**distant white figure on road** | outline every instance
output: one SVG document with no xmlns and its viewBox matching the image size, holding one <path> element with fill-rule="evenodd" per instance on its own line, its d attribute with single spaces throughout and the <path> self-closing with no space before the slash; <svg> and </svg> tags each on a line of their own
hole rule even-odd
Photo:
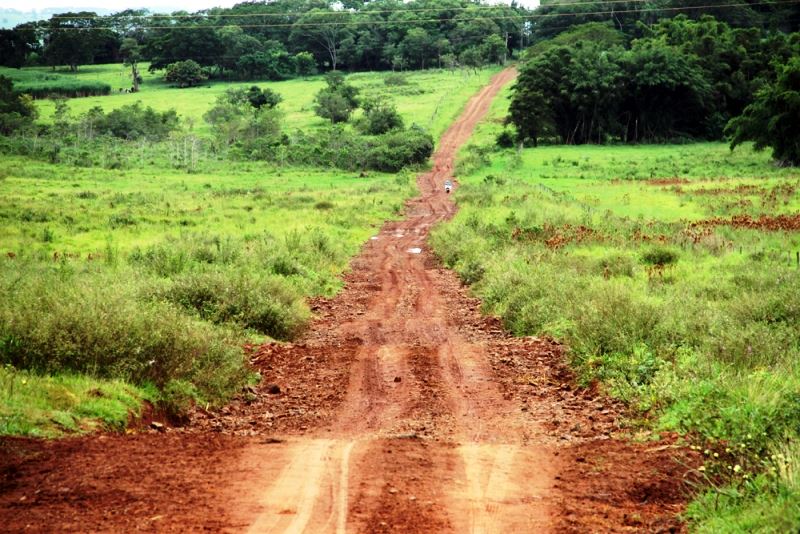
<svg viewBox="0 0 800 534">
<path fill-rule="evenodd" d="M 448 194 L 451 192 L 453 185 L 451 181 L 450 180 L 446 180 L 448 181 L 445 181 L 444 186 L 445 193 Z"/>
</svg>

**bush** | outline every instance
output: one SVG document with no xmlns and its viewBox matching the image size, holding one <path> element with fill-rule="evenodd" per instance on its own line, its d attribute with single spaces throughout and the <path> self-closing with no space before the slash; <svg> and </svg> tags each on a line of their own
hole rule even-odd
<svg viewBox="0 0 800 534">
<path fill-rule="evenodd" d="M 409 85 L 409 81 L 405 75 L 398 73 L 392 73 L 385 76 L 384 81 L 385 85 L 390 86 L 402 86 Z"/>
<path fill-rule="evenodd" d="M 383 100 L 367 102 L 364 105 L 365 114 L 364 119 L 364 132 L 371 135 L 380 135 L 393 130 L 403 129 L 404 124 L 402 118 L 393 105 Z"/>
<path fill-rule="evenodd" d="M 190 60 L 176 62 L 167 66 L 164 78 L 166 82 L 176 84 L 181 88 L 193 86 L 207 79 L 208 76 L 197 62 Z"/>
<path fill-rule="evenodd" d="M 163 302 L 142 302 L 136 299 L 137 289 L 130 276 L 106 275 L 88 271 L 77 274 L 40 266 L 21 265 L 6 265 L 0 272 L 0 289 L 9 299 L 0 309 L 0 362 L 44 373 L 64 372 L 70 370 L 105 378 L 120 378 L 139 384 L 152 383 L 162 388 L 173 380 L 184 380 L 193 384 L 201 398 L 210 401 L 221 400 L 241 388 L 248 375 L 241 339 L 228 330 L 190 318 L 176 308 Z"/>
<path fill-rule="evenodd" d="M 196 311 L 201 318 L 220 324 L 229 323 L 238 325 L 278 339 L 288 340 L 296 336 L 307 324 L 309 313 L 301 294 L 284 279 L 274 276 L 257 276 L 245 273 L 211 271 L 189 273 L 179 277 L 165 290 L 155 293 L 158 297 L 187 309 Z"/>
<path fill-rule="evenodd" d="M 662 247 L 654 247 L 642 253 L 641 258 L 643 263 L 650 265 L 664 267 L 678 262 L 679 255 L 676 251 Z"/>
<path fill-rule="evenodd" d="M 105 114 L 101 108 L 97 107 L 90 110 L 83 118 L 84 123 L 91 123 L 98 134 L 105 134 L 124 139 L 135 140 L 139 139 L 162 140 L 179 127 L 178 113 L 173 109 L 163 112 L 158 112 L 149 106 L 144 109 L 139 101 L 135 103 L 123 106 Z"/>
<path fill-rule="evenodd" d="M 408 165 L 421 164 L 427 161 L 433 153 L 434 143 L 433 138 L 427 133 L 415 128 L 406 131 L 389 133 L 379 137 L 369 149 L 367 156 L 367 167 L 384 172 L 396 172 Z"/>
<path fill-rule="evenodd" d="M 513 133 L 508 130 L 504 130 L 497 135 L 496 140 L 496 145 L 502 148 L 511 148 L 515 146 L 515 137 Z"/>
</svg>

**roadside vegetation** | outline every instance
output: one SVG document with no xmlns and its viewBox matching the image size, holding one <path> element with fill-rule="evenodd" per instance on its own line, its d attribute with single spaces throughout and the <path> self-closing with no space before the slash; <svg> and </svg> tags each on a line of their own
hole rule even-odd
<svg viewBox="0 0 800 534">
<path fill-rule="evenodd" d="M 245 345 L 269 338 L 288 341 L 302 333 L 311 317 L 306 298 L 333 295 L 341 285 L 340 275 L 353 255 L 383 221 L 398 216 L 404 199 L 413 194 L 414 167 L 424 164 L 434 148 L 429 128 L 438 134 L 493 71 L 475 73 L 442 72 L 403 76 L 408 99 L 383 98 L 384 75 L 365 75 L 356 85 L 336 73 L 326 81 L 307 82 L 320 93 L 350 91 L 354 112 L 336 124 L 309 104 L 315 93 L 286 91 L 280 84 L 219 87 L 198 119 L 210 128 L 193 132 L 191 98 L 185 108 L 154 110 L 145 91 L 121 105 L 73 111 L 73 105 L 90 99 L 55 100 L 52 115 L 40 120 L 42 103 L 17 94 L 6 78 L 0 115 L 10 131 L 0 139 L 2 158 L 0 217 L 0 290 L 5 304 L 0 312 L 0 362 L 4 365 L 0 391 L 0 433 L 46 435 L 123 427 L 141 414 L 145 402 L 179 420 L 193 405 L 219 405 L 259 379 L 249 369 Z M 303 131 L 288 128 L 292 110 L 309 126 Z"/>
<path fill-rule="evenodd" d="M 768 154 L 756 152 L 748 143 L 732 151 L 723 143 L 635 146 L 547 146 L 503 149 L 496 144 L 511 92 L 507 90 L 460 157 L 456 197 L 460 210 L 455 219 L 435 230 L 432 240 L 436 252 L 482 298 L 485 312 L 499 316 L 516 335 L 546 335 L 566 343 L 570 361 L 585 384 L 596 382 L 632 408 L 631 433 L 646 435 L 652 431 L 677 431 L 708 459 L 699 475 L 704 481 L 685 516 L 698 532 L 787 531 L 800 523 L 800 494 L 795 479 L 800 460 L 796 448 L 800 418 L 800 327 L 800 263 L 800 172 L 793 168 L 776 168 Z"/>
</svg>

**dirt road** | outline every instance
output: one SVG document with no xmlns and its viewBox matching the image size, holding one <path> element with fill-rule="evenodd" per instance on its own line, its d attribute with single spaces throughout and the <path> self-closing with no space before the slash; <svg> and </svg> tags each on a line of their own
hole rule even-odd
<svg viewBox="0 0 800 534">
<path fill-rule="evenodd" d="M 165 433 L 79 438 L 50 443 L 7 439 L 2 445 L 7 457 L 0 464 L 0 529 L 39 531 L 210 530 L 289 533 L 432 532 L 484 533 L 523 532 L 681 530 L 675 518 L 685 499 L 682 480 L 691 458 L 667 441 L 634 445 L 616 439 L 618 407 L 593 391 L 577 389 L 561 361 L 561 346 L 544 339 L 507 337 L 496 320 L 479 315 L 479 302 L 469 297 L 452 272 L 442 269 L 425 244 L 430 228 L 456 213 L 451 197 L 443 192 L 443 181 L 451 179 L 455 154 L 487 111 L 493 97 L 516 73 L 505 69 L 478 93 L 441 140 L 432 171 L 418 177 L 420 196 L 408 203 L 404 219 L 384 225 L 353 262 L 344 290 L 333 300 L 313 303 L 318 316 L 309 333 L 295 344 L 256 347 L 252 361 L 265 378 L 261 386 L 217 413 L 198 412 L 190 426 Z"/>
</svg>

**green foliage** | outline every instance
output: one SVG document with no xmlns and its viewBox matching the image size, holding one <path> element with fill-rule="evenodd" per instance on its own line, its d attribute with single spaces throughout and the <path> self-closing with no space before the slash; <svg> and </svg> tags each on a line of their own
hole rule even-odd
<svg viewBox="0 0 800 534">
<path fill-rule="evenodd" d="M 14 90 L 12 80 L 0 75 L 0 134 L 7 135 L 30 127 L 37 115 L 37 111 L 29 97 L 22 95 L 18 95 Z"/>
<path fill-rule="evenodd" d="M 402 118 L 393 104 L 384 99 L 379 99 L 375 100 L 365 100 L 363 106 L 364 114 L 363 128 L 366 134 L 375 135 L 380 135 L 393 130 L 403 129 L 404 126 Z"/>
<path fill-rule="evenodd" d="M 564 342 L 572 364 L 586 383 L 597 380 L 605 390 L 644 415 L 639 427 L 682 432 L 692 443 L 709 450 L 703 472 L 709 476 L 687 513 L 694 531 L 748 531 L 758 526 L 776 531 L 792 530 L 796 524 L 798 455 L 784 453 L 800 438 L 800 377 L 796 363 L 800 355 L 800 300 L 795 289 L 800 280 L 794 257 L 787 261 L 786 252 L 800 244 L 795 233 L 721 227 L 700 231 L 691 222 L 736 213 L 796 213 L 800 198 L 794 190 L 771 204 L 772 186 L 800 179 L 795 169 L 778 169 L 747 146 L 732 155 L 722 143 L 672 146 L 542 147 L 532 150 L 498 152 L 489 145 L 483 161 L 473 156 L 480 147 L 465 150 L 461 160 L 473 159 L 470 165 L 460 164 L 459 212 L 453 221 L 434 230 L 431 244 L 446 264 L 454 268 L 482 300 L 485 312 L 502 317 L 505 325 L 517 335 L 549 335 Z M 489 144 L 502 126 L 491 119 L 477 128 L 477 138 Z M 503 115 L 502 102 L 492 112 Z M 774 458 L 780 450 L 786 459 Z"/>
<path fill-rule="evenodd" d="M 121 430 L 128 424 L 131 418 L 140 416 L 144 401 L 156 402 L 159 396 L 149 388 L 141 388 L 120 380 L 105 380 L 61 372 L 54 376 L 47 376 L 24 370 L 19 370 L 7 364 L 0 366 L 0 435 L 20 435 L 36 437 L 55 437 L 65 433 L 84 432 L 99 428 Z"/>
<path fill-rule="evenodd" d="M 68 98 L 94 96 L 110 95 L 111 87 L 108 83 L 102 81 L 80 78 L 75 75 L 70 75 L 23 69 L 19 70 L 5 69 L 0 69 L 0 74 L 13 80 L 15 92 L 26 94 L 35 99 L 56 98 Z"/>
<path fill-rule="evenodd" d="M 166 82 L 175 84 L 181 88 L 194 86 L 207 79 L 207 75 L 203 71 L 200 65 L 192 59 L 172 63 L 166 66 L 164 78 Z"/>
<path fill-rule="evenodd" d="M 201 318 L 217 324 L 231 323 L 279 339 L 288 340 L 294 338 L 307 324 L 309 313 L 301 294 L 283 278 L 278 276 L 259 276 L 246 272 L 236 273 L 217 271 L 187 273 L 176 278 L 162 291 L 157 293 L 158 297 L 192 311 L 196 311 Z"/>
<path fill-rule="evenodd" d="M 778 33 L 765 38 L 757 31 L 733 28 L 707 15 L 692 21 L 682 14 L 670 20 L 662 20 L 651 26 L 640 24 L 636 32 L 629 32 L 630 44 L 623 33 L 596 22 L 576 26 L 550 40 L 540 41 L 527 53 L 510 107 L 509 120 L 516 126 L 519 139 L 536 146 L 541 139 L 569 144 L 602 143 L 618 140 L 625 142 L 661 142 L 684 139 L 720 139 L 726 122 L 752 101 L 755 89 L 774 76 L 769 66 L 771 61 L 784 63 L 797 52 L 796 43 Z"/>
<path fill-rule="evenodd" d="M 359 90 L 346 82 L 344 76 L 338 72 L 334 71 L 326 74 L 326 79 L 327 87 L 319 91 L 315 97 L 315 111 L 318 116 L 329 120 L 333 124 L 348 121 L 351 114 L 359 105 L 358 95 Z"/>
<path fill-rule="evenodd" d="M 159 140 L 165 139 L 169 134 L 177 129 L 179 124 L 177 113 L 174 109 L 164 112 L 158 112 L 149 107 L 144 108 L 138 100 L 136 103 L 120 107 L 106 114 L 99 108 L 95 108 L 89 111 L 83 119 L 83 123 L 97 134 L 102 135 L 104 134 L 123 139 L 134 140 L 142 139 Z"/>
<path fill-rule="evenodd" d="M 793 58 L 787 65 L 778 67 L 778 73 L 776 82 L 765 87 L 757 93 L 755 101 L 746 108 L 742 116 L 732 120 L 726 130 L 732 134 L 731 149 L 748 140 L 754 141 L 756 149 L 772 148 L 773 157 L 780 163 L 790 165 L 800 165 L 800 111 L 800 58 Z"/>
<path fill-rule="evenodd" d="M 213 401 L 226 397 L 241 386 L 247 375 L 240 339 L 231 332 L 187 317 L 170 305 L 140 302 L 135 296 L 134 284 L 117 282 L 116 276 L 106 277 L 38 267 L 30 264 L 22 266 L 28 273 L 24 276 L 12 265 L 5 265 L 0 273 L 3 293 L 12 299 L 0 312 L 0 361 L 19 368 L 51 373 L 69 370 L 104 378 L 120 378 L 140 384 L 151 383 L 162 386 L 174 379 L 188 380 L 195 384 L 202 398 Z"/>
<path fill-rule="evenodd" d="M 384 81 L 385 86 L 404 86 L 409 84 L 408 77 L 400 73 L 392 73 L 385 76 Z"/>
<path fill-rule="evenodd" d="M 391 132 L 379 137 L 376 142 L 370 143 L 366 157 L 367 167 L 386 172 L 396 172 L 408 165 L 421 164 L 426 162 L 433 152 L 434 145 L 433 138 L 427 133 L 415 128 L 404 131 Z"/>
<path fill-rule="evenodd" d="M 643 252 L 640 259 L 646 264 L 656 266 L 668 266 L 677 263 L 680 255 L 675 251 L 665 247 L 653 247 Z"/>
<path fill-rule="evenodd" d="M 315 74 L 317 69 L 316 61 L 311 53 L 303 51 L 305 52 L 300 52 L 295 55 L 295 62 L 296 72 L 298 76 L 305 77 Z"/>
</svg>

